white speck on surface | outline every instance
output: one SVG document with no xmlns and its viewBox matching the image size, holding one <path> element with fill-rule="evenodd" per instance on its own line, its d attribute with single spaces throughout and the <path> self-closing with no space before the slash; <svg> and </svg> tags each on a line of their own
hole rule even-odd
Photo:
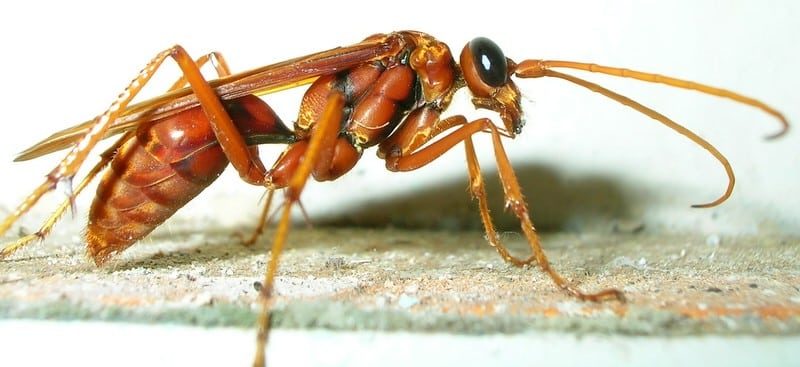
<svg viewBox="0 0 800 367">
<path fill-rule="evenodd" d="M 732 275 L 726 276 L 724 279 L 728 282 L 735 282 L 739 281 L 741 277 L 739 275 L 733 274 Z"/>
<path fill-rule="evenodd" d="M 705 241 L 706 245 L 716 247 L 720 245 L 721 243 L 721 239 L 719 235 L 715 234 L 710 234 L 712 235 L 707 236 Z"/>
<path fill-rule="evenodd" d="M 415 297 L 404 294 L 403 294 L 399 297 L 398 302 L 398 306 L 405 309 L 411 308 L 419 303 L 419 299 Z"/>
<path fill-rule="evenodd" d="M 621 256 L 616 258 L 609 262 L 606 266 L 613 269 L 625 267 L 630 267 L 638 270 L 642 270 L 646 269 L 647 265 L 647 260 L 643 257 L 636 261 L 635 261 L 629 257 L 625 256 Z"/>
</svg>

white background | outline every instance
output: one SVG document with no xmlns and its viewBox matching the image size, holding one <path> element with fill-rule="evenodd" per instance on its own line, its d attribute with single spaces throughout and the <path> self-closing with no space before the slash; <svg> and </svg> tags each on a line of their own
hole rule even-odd
<svg viewBox="0 0 800 367">
<path fill-rule="evenodd" d="M 403 1 L 358 3 L 339 1 L 317 4 L 301 2 L 171 1 L 139 1 L 131 2 L 4 2 L 0 7 L 0 70 L 3 76 L 0 85 L 0 214 L 17 204 L 57 162 L 58 154 L 23 163 L 11 163 L 15 154 L 50 133 L 99 114 L 156 52 L 178 42 L 196 56 L 211 50 L 223 51 L 234 70 L 241 70 L 355 42 L 373 33 L 404 29 L 425 31 L 450 44 L 456 55 L 467 41 L 479 34 L 494 39 L 512 59 L 541 58 L 585 61 L 657 72 L 729 88 L 765 100 L 797 122 L 800 115 L 797 95 L 800 35 L 800 3 L 793 1 L 732 1 L 496 2 Z M 690 127 L 715 144 L 731 161 L 739 179 L 733 197 L 721 207 L 709 210 L 689 209 L 690 204 L 713 200 L 725 187 L 725 175 L 715 160 L 683 138 L 643 116 L 599 96 L 559 80 L 526 80 L 518 83 L 527 96 L 528 125 L 522 135 L 506 144 L 515 164 L 545 167 L 561 196 L 573 189 L 591 191 L 594 181 L 616 193 L 627 208 L 625 215 L 647 223 L 647 229 L 734 233 L 800 233 L 800 198 L 796 193 L 798 179 L 798 134 L 794 131 L 780 141 L 765 143 L 761 137 L 777 130 L 778 123 L 760 111 L 697 93 L 592 75 L 579 74 L 633 97 Z M 441 205 L 452 205 L 451 196 L 468 206 L 463 152 L 459 147 L 428 168 L 405 174 L 387 173 L 372 151 L 367 153 L 353 173 L 333 183 L 311 184 L 303 198 L 313 218 L 359 206 L 413 216 Z M 261 190 L 239 182 L 232 169 L 180 217 L 186 218 L 214 218 L 228 226 L 254 221 Z M 394 208 L 382 199 L 438 188 L 439 181 L 456 182 L 438 195 L 447 199 Z M 294 119 L 300 95 L 292 92 L 266 98 L 288 123 Z M 171 64 L 144 93 L 151 96 L 165 88 L 178 74 Z M 53 206 L 60 193 L 43 202 L 22 224 L 34 227 Z M 65 227 L 81 227 L 91 192 L 79 201 L 79 220 L 67 220 Z M 478 140 L 484 168 L 493 163 L 487 139 Z M 603 201 L 589 193 L 576 193 L 578 200 Z M 533 208 L 534 217 L 547 218 L 547 209 Z M 263 154 L 268 166 L 276 155 L 274 148 Z M 454 209 L 450 213 L 478 218 L 476 213 Z M 469 105 L 462 103 L 453 109 L 473 114 Z M 536 178 L 525 176 L 527 188 Z"/>
</svg>

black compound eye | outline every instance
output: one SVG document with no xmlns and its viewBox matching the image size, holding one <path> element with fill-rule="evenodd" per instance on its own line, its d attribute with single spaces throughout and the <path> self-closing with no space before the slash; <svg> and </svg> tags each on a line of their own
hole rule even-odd
<svg viewBox="0 0 800 367">
<path fill-rule="evenodd" d="M 507 61 L 502 51 L 494 42 L 487 38 L 483 37 L 478 37 L 469 42 L 469 46 L 473 58 L 473 62 L 482 81 L 492 87 L 499 87 L 507 83 Z"/>
</svg>

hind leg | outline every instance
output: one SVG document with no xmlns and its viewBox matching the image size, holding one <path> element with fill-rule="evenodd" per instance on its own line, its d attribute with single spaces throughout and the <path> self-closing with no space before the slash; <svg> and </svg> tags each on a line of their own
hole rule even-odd
<svg viewBox="0 0 800 367">
<path fill-rule="evenodd" d="M 134 133 L 130 132 L 117 140 L 114 145 L 101 154 L 101 159 L 81 181 L 77 187 L 72 191 L 67 199 L 61 203 L 36 232 L 24 236 L 10 243 L 0 251 L 0 259 L 4 258 L 35 241 L 44 239 L 69 207 L 73 207 L 74 200 L 97 175 L 101 173 L 114 156 L 118 148 L 125 142 L 132 137 Z M 230 75 L 230 71 L 221 53 L 217 52 L 211 52 L 195 60 L 195 64 L 200 68 L 209 62 L 213 64 L 218 76 L 222 77 Z M 0 229 L 0 235 L 6 230 L 27 211 L 23 206 L 31 207 L 39 197 L 33 199 L 29 198 L 17 211 L 6 219 Z M 185 77 L 180 77 L 168 91 L 172 91 L 184 87 L 187 83 Z M 28 200 L 35 200 L 29 204 Z"/>
</svg>

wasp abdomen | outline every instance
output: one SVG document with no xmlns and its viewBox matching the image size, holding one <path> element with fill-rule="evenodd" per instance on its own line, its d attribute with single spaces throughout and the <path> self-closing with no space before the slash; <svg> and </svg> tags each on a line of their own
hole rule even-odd
<svg viewBox="0 0 800 367">
<path fill-rule="evenodd" d="M 224 154 L 208 121 L 202 110 L 197 107 L 164 119 L 141 125 L 134 136 L 124 143 L 116 153 L 97 190 L 97 194 L 90 211 L 86 236 L 89 254 L 98 265 L 104 262 L 111 256 L 123 250 L 148 234 L 201 192 L 221 174 L 229 162 Z M 253 96 L 247 96 L 227 103 L 226 108 L 242 134 L 246 138 L 277 141 L 290 132 L 266 103 Z M 256 148 L 251 148 L 251 154 L 257 154 Z"/>
</svg>

